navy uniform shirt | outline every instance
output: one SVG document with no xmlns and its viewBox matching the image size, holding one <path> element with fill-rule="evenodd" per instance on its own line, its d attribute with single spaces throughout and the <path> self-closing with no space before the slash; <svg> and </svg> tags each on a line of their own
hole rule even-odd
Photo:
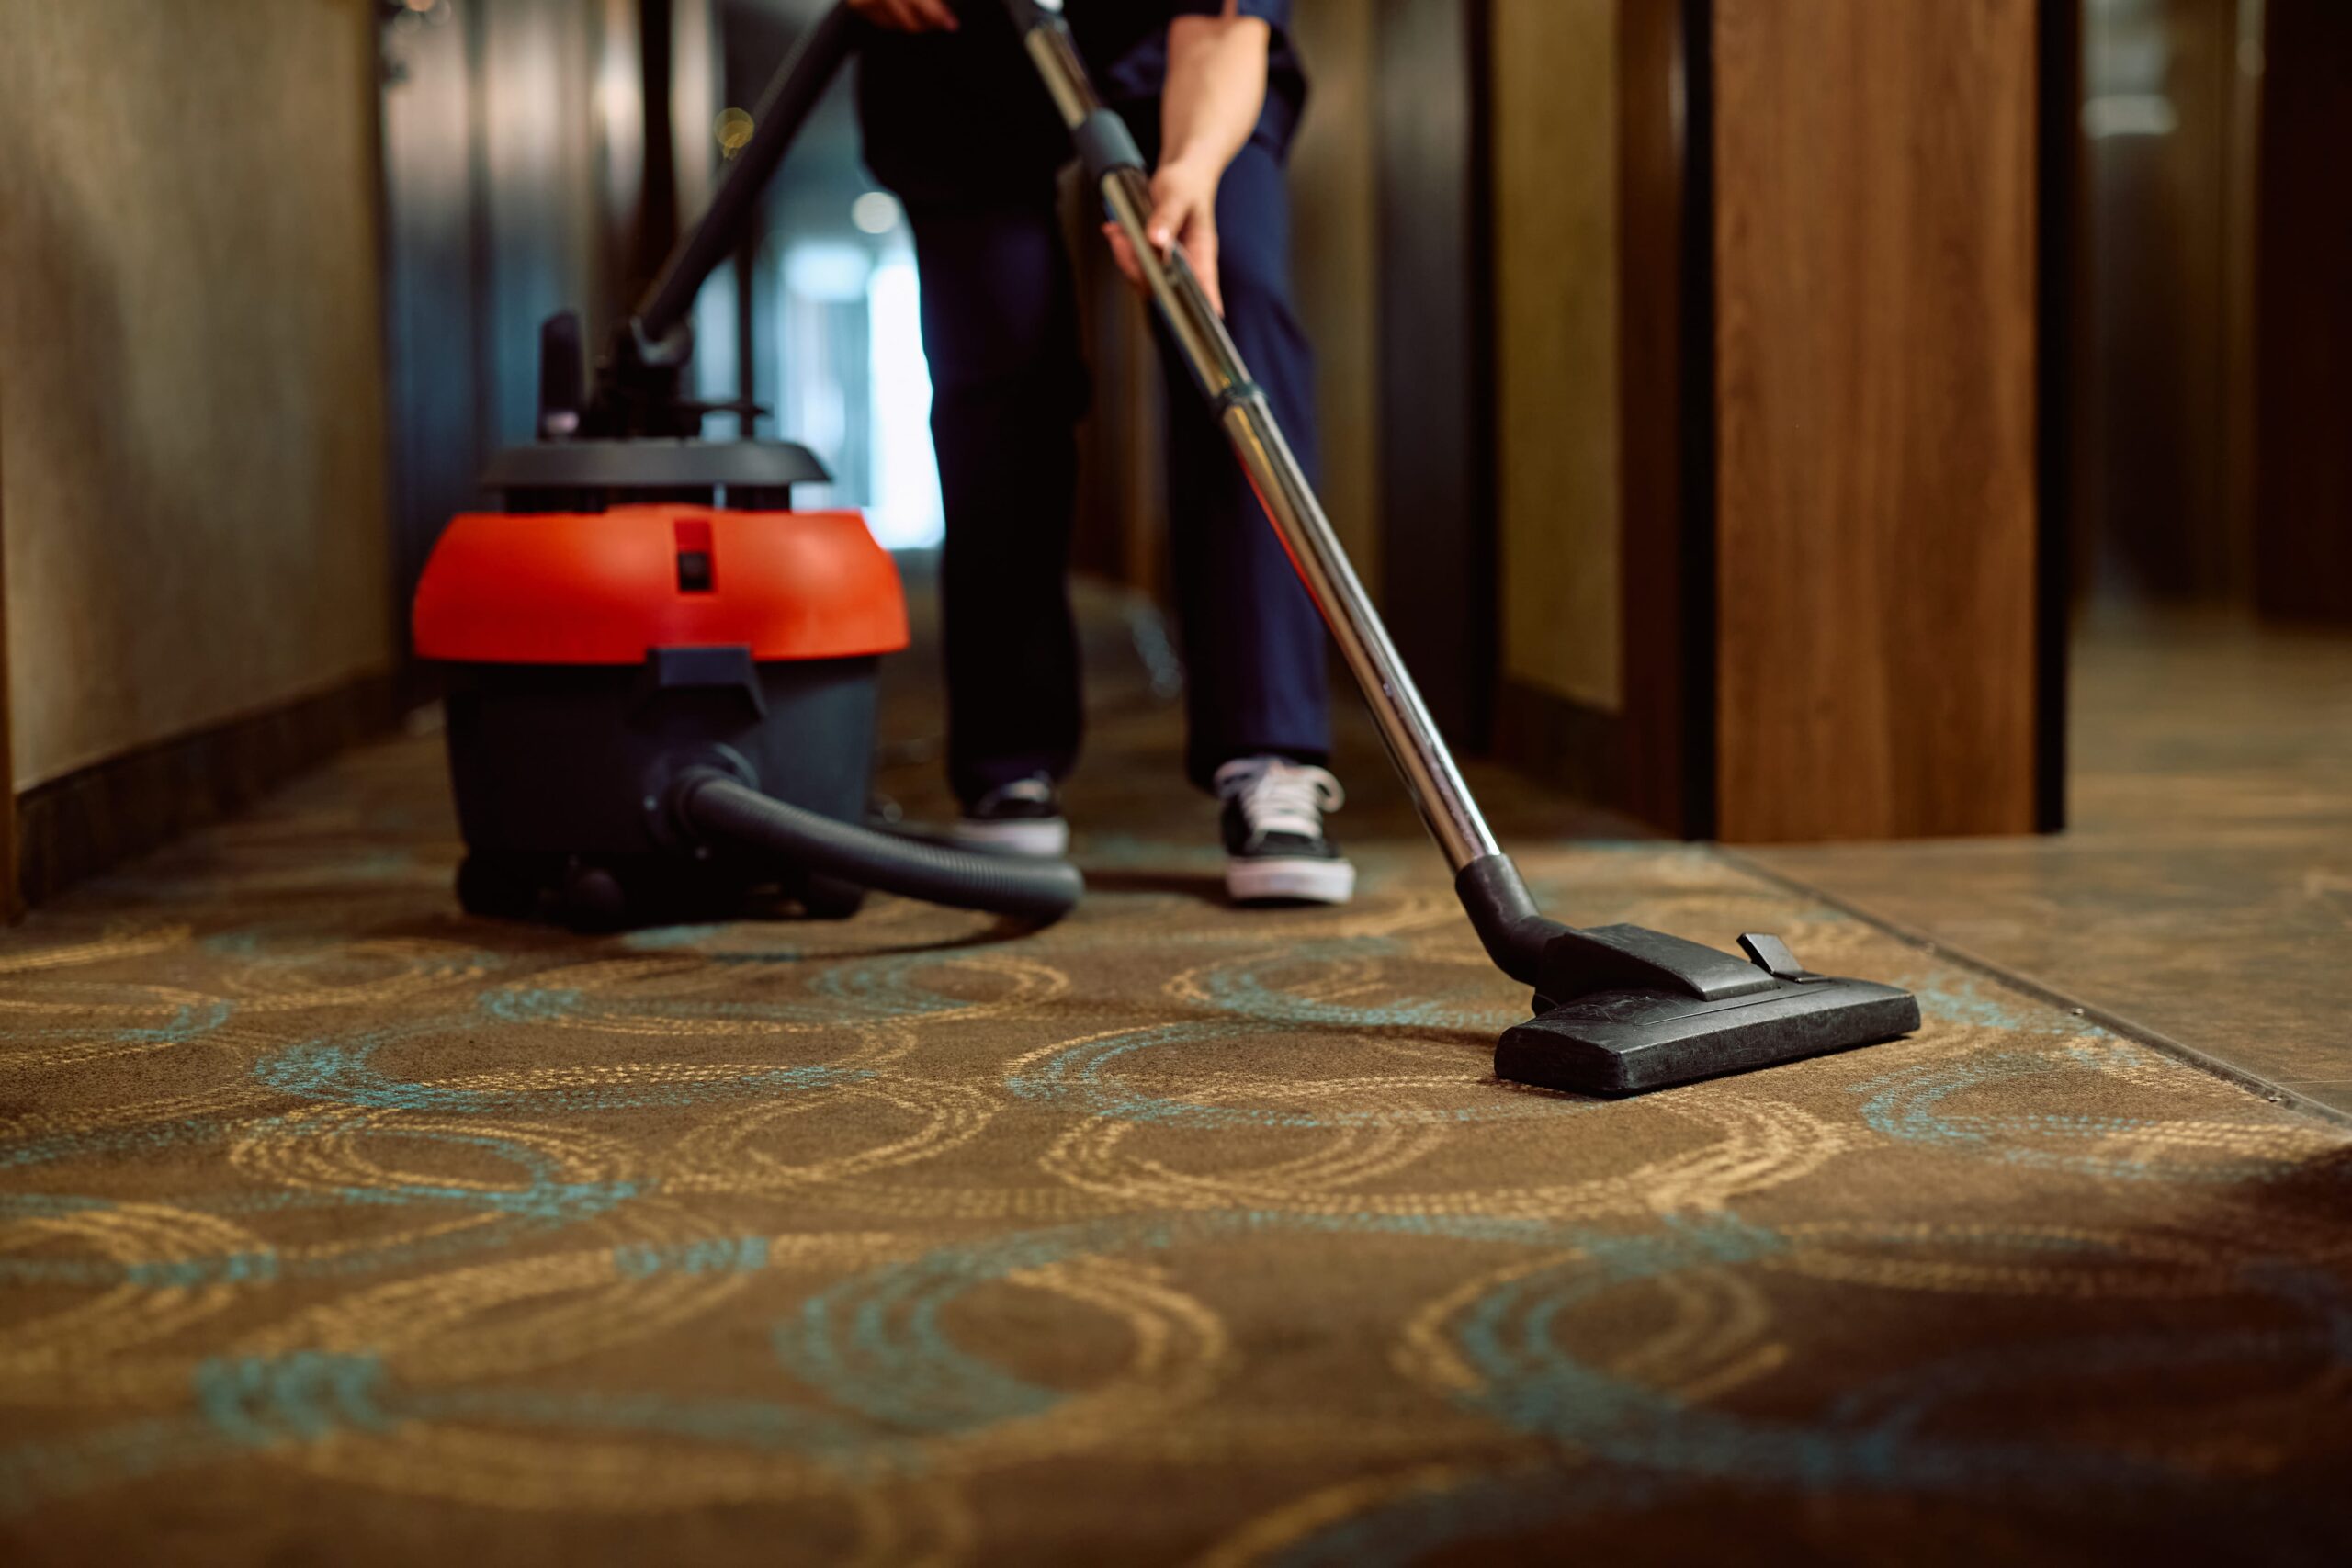
<svg viewBox="0 0 2352 1568">
<path fill-rule="evenodd" d="M 956 0 L 962 28 L 955 33 L 905 34 L 876 29 L 860 53 L 858 97 L 866 163 L 877 179 L 912 205 L 974 206 L 1049 197 L 1054 173 L 1071 156 L 1068 135 L 999 0 Z M 1065 0 L 1064 15 L 1102 99 L 1124 116 L 1147 150 L 1158 142 L 1158 104 L 1168 69 L 1168 25 L 1177 16 L 1222 14 L 1224 0 Z M 1265 20 L 1271 28 L 1268 92 L 1254 137 L 1282 153 L 1303 109 L 1306 84 L 1289 35 L 1291 0 L 1238 0 L 1238 14 Z"/>
</svg>

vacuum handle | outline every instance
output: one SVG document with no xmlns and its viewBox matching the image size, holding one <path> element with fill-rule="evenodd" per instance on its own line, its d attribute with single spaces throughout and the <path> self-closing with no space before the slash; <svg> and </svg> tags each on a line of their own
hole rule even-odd
<svg viewBox="0 0 2352 1568">
<path fill-rule="evenodd" d="M 1092 178 L 1136 257 L 1159 311 L 1227 435 L 1235 453 L 1363 694 L 1420 815 L 1457 874 L 1501 853 L 1296 458 L 1181 247 L 1162 256 L 1145 232 L 1153 204 L 1144 164 L 1125 125 L 1098 100 L 1057 5 L 1046 0 L 1005 0 L 1008 10 Z"/>
<path fill-rule="evenodd" d="M 701 287 L 717 266 L 736 252 L 754 219 L 758 199 L 807 118 L 843 63 L 855 51 L 866 24 L 845 4 L 835 4 L 802 36 L 771 79 L 754 110 L 752 134 L 729 164 L 704 215 L 674 245 L 635 310 L 636 338 L 650 351 L 657 350 L 686 321 Z"/>
</svg>

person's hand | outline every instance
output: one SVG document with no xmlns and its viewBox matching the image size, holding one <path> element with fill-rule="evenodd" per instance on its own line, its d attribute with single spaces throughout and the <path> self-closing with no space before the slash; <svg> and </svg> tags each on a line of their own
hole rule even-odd
<svg viewBox="0 0 2352 1568">
<path fill-rule="evenodd" d="M 903 32 L 956 31 L 960 26 L 947 0 L 847 0 L 851 9 L 868 21 L 888 29 Z"/>
<path fill-rule="evenodd" d="M 1148 238 L 1165 258 L 1173 245 L 1182 245 L 1213 307 L 1222 315 L 1222 303 L 1218 279 L 1218 236 L 1214 205 L 1223 169 L 1202 160 L 1181 157 L 1163 164 L 1149 181 L 1153 208 L 1145 228 Z M 1114 223 L 1104 225 L 1120 268 L 1138 288 L 1144 285 L 1143 274 L 1123 231 Z"/>
</svg>

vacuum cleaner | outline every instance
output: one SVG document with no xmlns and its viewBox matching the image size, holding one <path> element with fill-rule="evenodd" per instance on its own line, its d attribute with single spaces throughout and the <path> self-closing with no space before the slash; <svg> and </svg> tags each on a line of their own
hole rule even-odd
<svg viewBox="0 0 2352 1568">
<path fill-rule="evenodd" d="M 697 223 L 681 239 L 586 385 L 581 321 L 565 311 L 541 328 L 537 442 L 497 454 L 482 478 L 501 509 L 455 516 L 427 559 L 412 608 L 415 651 L 447 668 L 447 749 L 466 855 L 457 879 L 467 911 L 601 929 L 737 914 L 763 892 L 820 919 L 853 914 L 869 888 L 1043 923 L 1075 907 L 1084 882 L 1069 864 L 972 852 L 867 827 L 879 658 L 909 642 L 903 592 L 894 565 L 854 511 L 792 511 L 791 489 L 830 477 L 812 453 L 793 442 L 698 440 L 707 405 L 683 395 L 695 294 L 747 231 L 760 191 L 863 26 L 839 8 L 815 28 L 760 105 L 758 128 Z"/>
<path fill-rule="evenodd" d="M 424 637 L 438 552 L 418 602 L 419 649 L 453 649 L 476 685 L 451 707 L 450 753 L 469 846 L 508 853 L 527 839 L 536 865 L 609 865 L 616 850 L 659 878 L 719 844 L 766 851 L 791 874 L 978 904 L 979 867 L 930 861 L 927 893 L 882 852 L 914 849 L 853 825 L 846 780 L 862 773 L 870 720 L 870 660 L 903 641 L 892 580 L 862 556 L 841 514 L 754 513 L 647 504 L 668 485 L 705 494 L 704 451 L 680 438 L 698 412 L 675 396 L 685 310 L 816 98 L 854 49 L 864 23 L 837 4 L 804 38 L 761 103 L 752 141 L 636 319 L 623 326 L 585 419 L 553 405 L 541 433 L 565 438 L 501 460 L 508 514 L 471 520 L 461 578 L 475 596 Z M 1533 1016 L 1500 1036 L 1494 1070 L 1504 1080 L 1607 1097 L 1636 1093 L 1887 1040 L 1918 1027 L 1917 1001 L 1897 987 L 1810 973 L 1777 936 L 1747 933 L 1736 954 L 1631 924 L 1576 929 L 1544 917 L 1484 819 L 1290 446 L 1182 250 L 1148 243 L 1148 174 L 1127 128 L 1096 96 L 1056 0 L 1001 0 L 1091 181 L 1136 259 L 1149 294 L 1354 677 L 1422 819 L 1453 871 L 1456 894 L 1492 962 L 1533 992 Z M 752 583 L 743 618 L 697 618 L 648 603 L 673 583 L 566 561 L 548 581 L 528 643 L 466 642 L 459 630 L 511 604 L 492 541 L 537 524 L 547 531 L 518 554 L 569 555 L 559 531 L 599 524 L 592 495 L 606 500 L 600 525 L 675 572 L 675 592 L 730 568 L 728 537 L 764 525 L 797 532 L 825 568 L 818 586 Z M 815 469 L 814 458 L 786 444 L 741 444 L 742 484 L 761 504 Z M 1040 916 L 1076 893 L 1074 871 L 1046 864 L 1037 886 L 989 884 L 985 906 Z M 594 593 L 614 636 L 598 642 L 564 601 Z M 560 759 L 558 742 L 592 751 L 606 776 Z M 558 725 L 545 752 L 519 738 L 536 725 Z M 585 861 L 569 838 L 608 832 Z M 818 900 L 851 901 L 851 892 L 811 882 Z M 712 716 L 733 702 L 736 743 Z M 548 788 L 576 796 L 557 822 Z M 671 691 L 698 694 L 695 704 L 662 704 Z M 624 811 L 607 796 L 635 780 Z"/>
</svg>

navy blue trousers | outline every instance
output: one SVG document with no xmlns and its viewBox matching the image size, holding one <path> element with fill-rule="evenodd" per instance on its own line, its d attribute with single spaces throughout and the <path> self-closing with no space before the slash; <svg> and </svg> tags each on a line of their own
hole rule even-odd
<svg viewBox="0 0 2352 1568">
<path fill-rule="evenodd" d="M 1075 426 L 1088 401 L 1069 262 L 1048 193 L 973 206 L 909 203 L 921 281 L 923 340 L 935 395 L 932 418 L 945 511 L 943 583 L 951 785 L 967 805 L 995 787 L 1040 772 L 1060 779 L 1077 759 L 1082 729 L 1079 657 L 1066 581 L 1076 483 Z M 1324 627 L 1182 361 L 1163 336 L 1172 576 L 1187 678 L 1187 774 L 1203 787 L 1224 761 L 1263 752 L 1320 763 L 1329 749 Z M 1275 150 L 1252 141 L 1227 169 L 1218 191 L 1219 277 L 1227 326 L 1303 463 L 1316 472 L 1312 354 L 1290 300 L 1287 193 Z"/>
</svg>

